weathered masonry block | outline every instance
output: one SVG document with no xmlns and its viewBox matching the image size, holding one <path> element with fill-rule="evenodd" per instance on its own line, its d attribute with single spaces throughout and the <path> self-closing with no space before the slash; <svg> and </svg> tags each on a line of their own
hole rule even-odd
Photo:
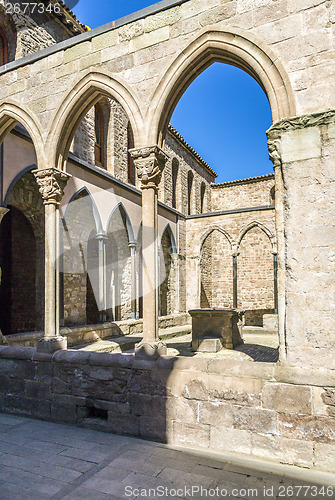
<svg viewBox="0 0 335 500">
<path fill-rule="evenodd" d="M 98 429 L 226 453 L 239 453 L 276 462 L 329 471 L 334 469 L 335 377 L 333 371 L 324 368 L 307 369 L 281 366 L 270 363 L 239 362 L 221 359 L 179 358 L 163 357 L 156 361 L 138 360 L 131 355 L 66 351 L 48 355 L 37 354 L 33 348 L 11 347 L 0 347 L 0 411 L 54 421 L 90 425 Z"/>
</svg>

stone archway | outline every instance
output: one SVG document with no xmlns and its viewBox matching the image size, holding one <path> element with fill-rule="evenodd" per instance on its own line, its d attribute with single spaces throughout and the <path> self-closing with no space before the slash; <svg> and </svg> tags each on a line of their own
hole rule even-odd
<svg viewBox="0 0 335 500">
<path fill-rule="evenodd" d="M 263 89 L 269 100 L 272 114 L 272 118 L 274 122 L 282 118 L 295 115 L 295 101 L 290 81 L 285 69 L 272 49 L 254 35 L 237 28 L 230 28 L 226 27 L 221 31 L 207 27 L 178 55 L 160 81 L 153 95 L 149 112 L 149 143 L 163 144 L 170 118 L 176 105 L 183 94 L 195 78 L 214 62 L 222 62 L 237 66 L 253 76 Z"/>
</svg>

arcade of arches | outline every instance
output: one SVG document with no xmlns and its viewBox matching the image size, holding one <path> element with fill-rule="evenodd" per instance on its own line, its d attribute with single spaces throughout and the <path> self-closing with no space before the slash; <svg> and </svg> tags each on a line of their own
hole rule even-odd
<svg viewBox="0 0 335 500">
<path fill-rule="evenodd" d="M 21 343 L 27 347 L 0 346 L 0 410 L 71 423 L 90 423 L 92 415 L 104 415 L 93 422 L 101 428 L 226 453 L 235 453 L 326 471 L 334 471 L 335 341 L 334 290 L 334 206 L 335 104 L 333 60 L 335 9 L 332 1 L 251 0 L 167 0 L 134 15 L 89 32 L 66 11 L 56 19 L 46 14 L 40 24 L 34 18 L 6 15 L 0 4 L 2 61 L 11 61 L 0 67 L 0 265 L 1 269 L 0 310 L 1 343 Z M 268 97 L 273 122 L 267 133 L 269 155 L 276 171 L 272 174 L 216 184 L 216 173 L 169 123 L 177 102 L 195 78 L 215 61 L 235 65 L 255 78 Z M 245 309 L 248 327 L 260 330 L 265 313 L 278 312 L 279 361 L 248 356 L 240 347 L 215 357 L 189 352 L 189 356 L 165 356 L 168 348 L 159 337 L 159 326 L 188 329 L 188 310 L 208 307 Z M 120 335 L 133 330 L 140 338 L 134 353 L 110 354 L 67 349 L 67 337 L 95 324 Z M 142 364 L 141 355 L 151 358 Z M 29 21 L 29 30 L 21 27 Z"/>
</svg>

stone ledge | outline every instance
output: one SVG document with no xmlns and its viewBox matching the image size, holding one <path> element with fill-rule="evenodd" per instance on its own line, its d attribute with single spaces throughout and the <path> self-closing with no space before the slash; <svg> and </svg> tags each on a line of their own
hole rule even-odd
<svg viewBox="0 0 335 500">
<path fill-rule="evenodd" d="M 29 347 L 24 347 L 0 346 L 0 358 L 12 359 L 25 360 L 31 360 L 35 352 L 35 348 Z"/>
</svg>

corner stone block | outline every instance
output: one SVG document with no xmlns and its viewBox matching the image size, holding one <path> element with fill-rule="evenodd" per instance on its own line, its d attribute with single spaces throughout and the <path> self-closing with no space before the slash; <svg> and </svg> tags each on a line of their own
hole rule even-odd
<svg viewBox="0 0 335 500">
<path fill-rule="evenodd" d="M 277 414 L 275 411 L 249 407 L 243 406 L 233 406 L 233 427 L 237 429 L 241 429 L 246 430 L 253 432 L 268 434 L 277 434 Z"/>
<path fill-rule="evenodd" d="M 201 424 L 186 424 L 177 422 L 173 422 L 173 444 L 186 445 L 192 447 L 208 448 L 210 441 L 210 426 Z"/>
<path fill-rule="evenodd" d="M 221 427 L 231 428 L 233 424 L 233 420 L 232 407 L 229 403 L 215 402 L 202 402 L 198 401 L 196 409 L 197 417 L 201 423 L 206 424 L 214 424 Z"/>
<path fill-rule="evenodd" d="M 313 467 L 313 443 L 299 440 L 282 438 L 278 436 L 267 436 L 256 434 L 252 435 L 252 455 L 253 455 L 266 460 L 274 460 L 283 464 L 294 465 L 304 467 Z"/>
<path fill-rule="evenodd" d="M 311 127 L 309 128 L 289 131 L 283 134 L 281 143 L 282 155 L 282 161 L 286 163 L 303 160 L 320 157 L 321 155 L 321 141 L 320 130 L 316 127 Z"/>
<path fill-rule="evenodd" d="M 335 447 L 333 444 L 317 443 L 316 442 L 315 447 L 314 455 L 315 454 L 314 460 L 315 466 L 318 469 L 328 471 L 335 471 Z"/>
<path fill-rule="evenodd" d="M 215 450 L 219 450 L 225 453 L 241 453 L 249 455 L 251 454 L 251 440 L 252 434 L 245 430 L 228 429 L 220 427 L 211 426 L 210 433 L 210 447 Z"/>
<path fill-rule="evenodd" d="M 196 401 L 188 400 L 178 397 L 168 397 L 166 403 L 166 420 L 171 421 L 182 422 L 190 424 L 196 424 L 197 420 L 197 415 L 198 405 L 202 403 Z M 208 422 L 201 422 L 204 423 L 210 423 Z"/>
<path fill-rule="evenodd" d="M 303 414 L 312 415 L 312 403 L 311 388 L 304 386 L 296 386 L 287 384 L 265 383 L 265 384 L 262 394 L 263 407 L 286 413 Z"/>
</svg>

